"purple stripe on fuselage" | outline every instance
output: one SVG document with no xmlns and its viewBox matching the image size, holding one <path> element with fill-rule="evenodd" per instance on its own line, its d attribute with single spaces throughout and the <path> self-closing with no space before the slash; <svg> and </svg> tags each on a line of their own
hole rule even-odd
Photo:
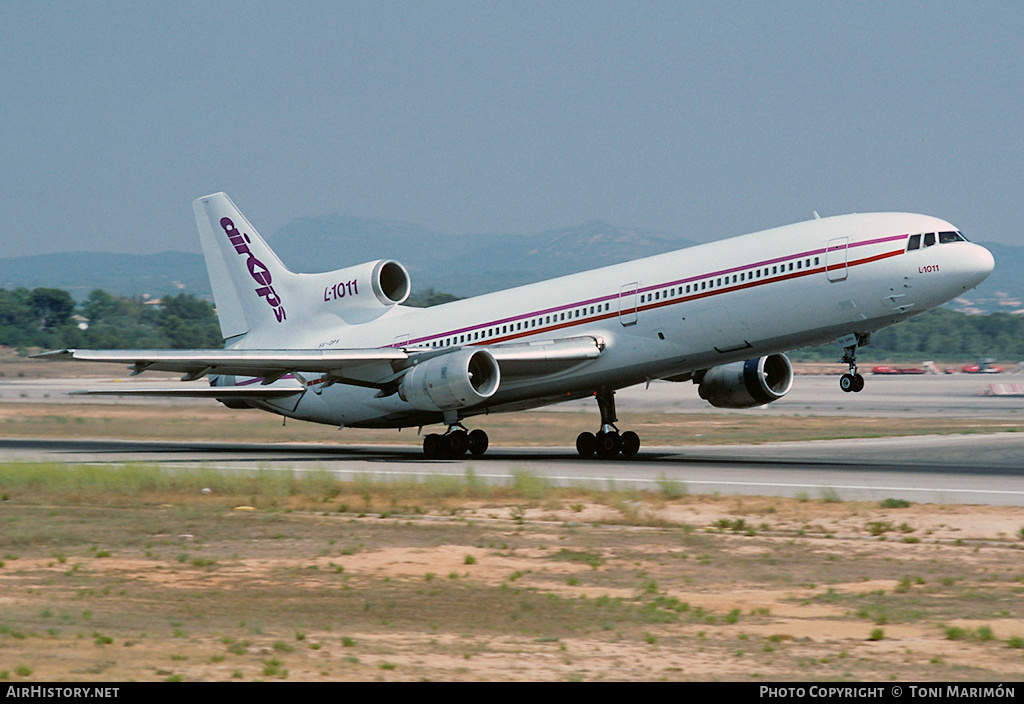
<svg viewBox="0 0 1024 704">
<path fill-rule="evenodd" d="M 388 345 L 397 348 L 442 339 L 467 333 L 478 332 L 496 326 L 519 322 L 541 316 L 558 313 L 594 304 L 601 304 L 622 298 L 621 292 L 554 307 L 469 326 Z M 636 295 L 669 287 L 678 286 L 719 276 L 724 276 L 739 272 L 812 256 L 819 256 L 826 253 L 826 247 L 812 250 L 698 275 L 645 287 L 630 291 L 628 295 Z M 847 248 L 859 247 L 907 239 L 907 234 L 872 239 L 848 244 Z M 595 320 L 588 316 L 586 320 Z"/>
</svg>

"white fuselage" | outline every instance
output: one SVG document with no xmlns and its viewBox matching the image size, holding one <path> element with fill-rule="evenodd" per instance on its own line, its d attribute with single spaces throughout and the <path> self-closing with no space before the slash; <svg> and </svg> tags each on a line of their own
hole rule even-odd
<svg viewBox="0 0 1024 704">
<path fill-rule="evenodd" d="M 540 376 L 503 376 L 499 389 L 487 402 L 460 410 L 460 417 L 548 404 L 657 379 L 683 375 L 731 362 L 823 343 L 851 334 L 866 334 L 939 305 L 978 285 L 992 269 L 992 257 L 984 248 L 962 240 L 907 251 L 908 239 L 913 234 L 956 231 L 956 227 L 936 218 L 914 214 L 884 213 L 840 216 L 809 221 L 424 309 L 396 306 L 373 321 L 303 334 L 301 339 L 267 341 L 253 335 L 240 341 L 239 348 L 310 348 L 315 349 L 388 347 L 435 349 L 532 342 L 590 335 L 605 343 L 601 356 Z M 342 426 L 397 427 L 441 422 L 441 414 L 414 410 L 396 394 L 382 395 L 372 388 L 320 382 L 316 374 L 299 375 L 308 389 L 296 402 L 265 401 L 262 407 L 288 416 Z"/>
</svg>

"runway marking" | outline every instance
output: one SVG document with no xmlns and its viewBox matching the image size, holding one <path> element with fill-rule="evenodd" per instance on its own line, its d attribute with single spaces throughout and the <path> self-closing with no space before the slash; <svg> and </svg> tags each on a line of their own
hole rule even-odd
<svg viewBox="0 0 1024 704">
<path fill-rule="evenodd" d="M 1024 496 L 1024 491 L 1010 490 L 966 489 L 935 487 L 877 486 L 867 485 L 792 483 L 749 482 L 701 480 L 692 480 L 669 478 L 669 480 L 692 485 L 750 487 L 762 487 L 780 489 L 821 489 L 867 491 L 931 493 L 970 495 L 974 494 L 1004 496 Z M 316 469 L 272 468 L 281 471 L 312 472 L 329 471 L 339 475 L 365 475 L 400 478 L 405 477 L 427 478 L 441 476 L 461 477 L 459 473 L 354 469 Z M 541 478 L 558 482 L 607 482 L 613 484 L 643 484 L 658 485 L 666 479 L 606 477 L 583 477 L 575 475 L 540 475 Z M 480 479 L 505 480 L 511 479 L 514 475 L 510 472 L 505 474 L 485 473 L 474 473 Z M 227 470 L 237 470 L 238 468 L 226 466 L 218 467 Z"/>
</svg>

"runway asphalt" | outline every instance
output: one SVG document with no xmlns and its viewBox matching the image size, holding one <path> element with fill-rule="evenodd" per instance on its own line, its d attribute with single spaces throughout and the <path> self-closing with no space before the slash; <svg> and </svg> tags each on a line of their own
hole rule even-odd
<svg viewBox="0 0 1024 704">
<path fill-rule="evenodd" d="M 906 499 L 914 502 L 1024 506 L 1024 434 L 922 436 L 910 438 L 846 440 L 766 444 L 753 446 L 645 447 L 634 461 L 580 461 L 572 448 L 492 448 L 484 458 L 429 461 L 415 447 L 152 442 L 0 439 L 0 459 L 81 463 L 157 462 L 164 466 L 203 466 L 230 469 L 332 471 L 343 477 L 412 478 L 443 474 L 464 474 L 469 467 L 480 480 L 507 481 L 517 472 L 527 472 L 558 484 L 650 488 L 669 483 L 695 493 L 791 496 L 813 498 L 833 496 L 846 500 Z M 988 383 L 1024 381 L 1024 377 L 1003 375 L 903 376 L 868 376 L 864 393 L 842 394 L 835 376 L 798 376 L 792 392 L 782 401 L 754 412 L 767 414 L 953 417 L 1020 418 L 1024 410 L 1024 397 L 986 395 Z M 691 384 L 659 383 L 618 393 L 619 412 L 710 412 Z M 82 398 L 65 396 L 70 389 L 94 387 L 95 382 L 79 380 L 38 381 L 0 380 L 0 403 L 39 401 L 76 404 Z"/>
</svg>

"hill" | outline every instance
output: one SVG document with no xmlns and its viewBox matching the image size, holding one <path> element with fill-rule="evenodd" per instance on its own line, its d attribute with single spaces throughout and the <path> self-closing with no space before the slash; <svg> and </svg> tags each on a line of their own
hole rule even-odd
<svg viewBox="0 0 1024 704">
<path fill-rule="evenodd" d="M 432 289 L 466 297 L 683 248 L 695 244 L 679 235 L 645 229 L 616 226 L 600 220 L 532 235 L 454 235 L 437 232 L 413 223 L 332 215 L 297 218 L 266 238 L 289 268 L 303 272 L 327 271 L 382 258 L 398 259 L 410 272 L 414 291 Z M 0 289 L 51 287 L 67 290 L 79 301 L 97 287 L 121 296 L 149 295 L 155 297 L 175 291 L 210 297 L 210 286 L 201 254 L 170 251 L 153 255 L 138 255 L 73 252 L 47 255 L 0 258 Z M 980 287 L 948 305 L 952 309 L 973 313 L 1024 312 L 1024 247 L 987 243 L 998 263 L 991 277 Z"/>
<path fill-rule="evenodd" d="M 452 292 L 460 296 L 470 296 L 625 261 L 628 252 L 638 258 L 689 246 L 693 243 L 678 237 L 655 231 L 618 227 L 598 220 L 575 227 L 546 231 L 532 236 L 494 235 L 452 236 L 407 223 L 371 220 L 336 215 L 319 218 L 302 218 L 292 222 L 267 239 L 289 269 L 300 271 L 325 271 L 380 258 L 397 259 L 410 271 L 414 290 L 430 288 Z"/>
</svg>

